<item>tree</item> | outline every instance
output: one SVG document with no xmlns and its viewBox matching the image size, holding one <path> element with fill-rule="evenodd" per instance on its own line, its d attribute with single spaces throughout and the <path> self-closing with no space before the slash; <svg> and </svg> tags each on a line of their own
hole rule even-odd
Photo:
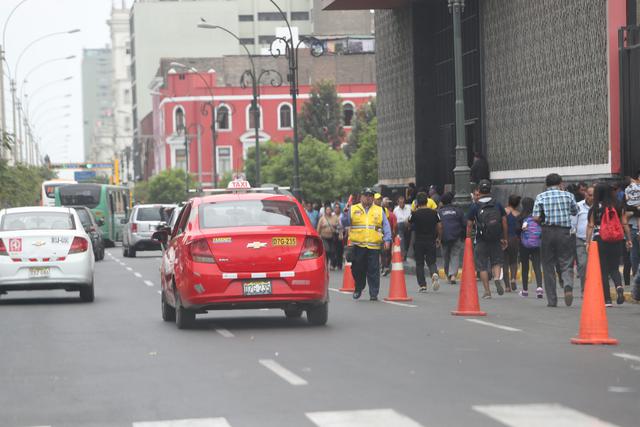
<svg viewBox="0 0 640 427">
<path fill-rule="evenodd" d="M 272 158 L 274 158 L 278 156 L 282 149 L 283 144 L 270 141 L 260 144 L 261 174 L 261 179 L 262 183 L 266 183 L 264 175 L 262 175 L 264 168 L 268 165 Z M 247 157 L 244 163 L 244 172 L 246 179 L 250 182 L 252 186 L 256 186 L 256 173 L 255 150 L 255 146 L 250 146 L 247 151 Z"/>
<path fill-rule="evenodd" d="M 377 183 L 378 179 L 377 133 L 377 118 L 375 118 L 369 123 L 363 123 L 362 128 L 359 134 L 358 147 L 352 156 L 350 160 L 353 177 L 353 182 L 359 189 L 368 186 L 372 186 Z"/>
<path fill-rule="evenodd" d="M 353 127 L 348 139 L 348 144 L 345 145 L 343 149 L 346 155 L 350 157 L 358 148 L 362 133 L 366 130 L 368 126 L 376 116 L 376 109 L 377 105 L 375 97 L 368 102 L 360 106 L 356 112 L 353 121 Z"/>
<path fill-rule="evenodd" d="M 342 127 L 342 111 L 335 84 L 331 81 L 324 80 L 317 83 L 311 88 L 309 100 L 304 103 L 301 110 L 300 119 L 300 127 L 299 131 L 302 137 L 311 136 L 316 139 L 330 144 L 334 148 L 338 148 L 342 142 L 344 135 L 344 131 Z"/>
<path fill-rule="evenodd" d="M 187 178 L 184 170 L 180 169 L 171 169 L 163 171 L 149 180 L 148 189 L 148 198 L 147 202 L 152 203 L 175 203 L 185 201 L 188 197 L 185 180 Z"/>
<path fill-rule="evenodd" d="M 349 166 L 346 159 L 341 152 L 333 150 L 323 142 L 308 136 L 299 145 L 300 166 L 303 172 L 300 176 L 303 198 L 307 200 L 322 201 L 332 200 L 342 196 L 348 192 L 349 184 Z M 270 158 L 267 164 L 262 170 L 263 181 L 283 186 L 291 186 L 293 174 L 293 144 L 279 144 L 280 150 L 276 156 Z"/>
<path fill-rule="evenodd" d="M 16 166 L 9 166 L 5 160 L 0 160 L 0 201 L 0 207 L 13 207 L 38 205 L 41 198 L 41 188 L 43 181 L 52 179 L 56 176 L 54 172 L 44 167 L 29 166 L 20 164 Z"/>
</svg>

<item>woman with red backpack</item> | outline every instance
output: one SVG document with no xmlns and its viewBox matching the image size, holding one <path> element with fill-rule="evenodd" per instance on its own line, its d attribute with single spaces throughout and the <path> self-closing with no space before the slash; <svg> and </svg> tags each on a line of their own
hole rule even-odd
<svg viewBox="0 0 640 427">
<path fill-rule="evenodd" d="M 609 281 L 609 277 L 613 280 L 617 294 L 617 304 L 622 304 L 624 300 L 624 292 L 619 267 L 626 235 L 626 249 L 630 249 L 632 243 L 629 226 L 623 208 L 609 185 L 602 183 L 595 185 L 594 194 L 594 202 L 589 214 L 586 239 L 587 251 L 590 242 L 594 240 L 598 242 L 599 255 L 605 303 L 607 307 L 612 307 Z"/>
</svg>

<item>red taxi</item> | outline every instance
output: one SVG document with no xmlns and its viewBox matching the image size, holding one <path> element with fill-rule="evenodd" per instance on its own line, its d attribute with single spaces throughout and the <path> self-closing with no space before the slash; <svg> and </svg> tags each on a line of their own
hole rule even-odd
<svg viewBox="0 0 640 427">
<path fill-rule="evenodd" d="M 173 229 L 161 230 L 153 234 L 165 247 L 161 271 L 162 293 L 162 318 L 166 321 L 175 321 L 180 330 L 192 326 L 198 313 L 205 313 L 210 310 L 237 309 L 281 308 L 288 318 L 299 318 L 305 310 L 308 322 L 313 325 L 325 325 L 328 317 L 328 275 L 322 241 L 296 199 L 275 189 L 250 189 L 248 182 L 233 181 L 226 193 L 193 198 L 184 206 Z"/>
</svg>

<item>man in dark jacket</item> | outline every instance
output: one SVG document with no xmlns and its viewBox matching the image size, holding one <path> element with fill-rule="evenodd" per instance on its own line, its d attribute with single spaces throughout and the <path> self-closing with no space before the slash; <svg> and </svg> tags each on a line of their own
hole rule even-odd
<svg viewBox="0 0 640 427">
<path fill-rule="evenodd" d="M 487 161 L 480 152 L 474 152 L 474 160 L 470 170 L 470 182 L 477 184 L 483 179 L 490 180 L 490 174 L 489 165 Z"/>
<path fill-rule="evenodd" d="M 442 225 L 443 230 L 442 235 L 442 250 L 444 261 L 444 270 L 451 284 L 455 284 L 459 268 L 460 257 L 462 252 L 466 226 L 464 213 L 462 209 L 451 204 L 455 195 L 451 192 L 447 192 L 442 196 L 441 201 L 443 206 L 438 212 Z"/>
<path fill-rule="evenodd" d="M 442 226 L 436 210 L 426 207 L 429 200 L 427 193 L 421 192 L 416 197 L 416 211 L 412 213 L 409 222 L 415 234 L 414 250 L 416 265 L 416 274 L 419 287 L 419 292 L 426 292 L 427 288 L 425 274 L 425 261 L 429 269 L 432 280 L 432 289 L 436 292 L 439 288 L 439 276 L 436 264 L 436 249 L 440 244 L 442 232 Z"/>
</svg>

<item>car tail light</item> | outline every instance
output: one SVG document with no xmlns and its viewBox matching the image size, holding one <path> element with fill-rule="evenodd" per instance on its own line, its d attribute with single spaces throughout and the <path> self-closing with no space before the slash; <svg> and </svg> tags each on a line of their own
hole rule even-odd
<svg viewBox="0 0 640 427">
<path fill-rule="evenodd" d="M 190 250 L 189 251 L 191 259 L 196 262 L 203 263 L 215 263 L 215 260 L 211 251 L 209 247 L 206 239 L 195 240 L 190 246 Z"/>
<path fill-rule="evenodd" d="M 88 250 L 88 241 L 85 239 L 81 237 L 74 237 L 73 241 L 69 250 L 69 254 L 80 253 L 84 252 Z"/>
<path fill-rule="evenodd" d="M 132 223 L 131 226 L 131 232 L 133 233 L 137 233 L 137 229 L 138 229 L 137 223 Z"/>
<path fill-rule="evenodd" d="M 304 242 L 300 255 L 299 259 L 303 260 L 310 259 L 314 259 L 322 256 L 324 250 L 322 241 L 318 238 L 312 237 L 307 237 Z"/>
<path fill-rule="evenodd" d="M 8 252 L 7 252 L 6 248 L 2 239 L 0 239 L 0 256 L 8 256 Z"/>
</svg>

